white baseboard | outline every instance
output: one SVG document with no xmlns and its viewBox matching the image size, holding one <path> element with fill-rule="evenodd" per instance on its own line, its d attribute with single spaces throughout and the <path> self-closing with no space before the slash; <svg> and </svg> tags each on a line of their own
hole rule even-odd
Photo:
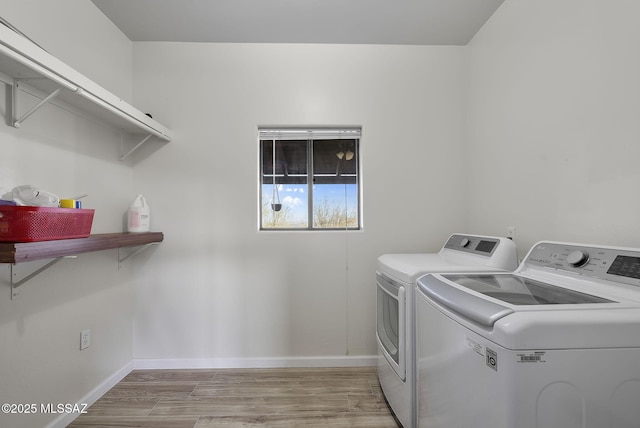
<svg viewBox="0 0 640 428">
<path fill-rule="evenodd" d="M 377 366 L 377 355 L 365 355 L 363 356 L 323 357 L 293 357 L 271 358 L 223 358 L 201 359 L 133 359 L 133 369 L 183 369 L 206 368 L 273 368 L 296 367 L 342 367 Z"/>
<path fill-rule="evenodd" d="M 130 362 L 115 373 L 87 394 L 86 396 L 79 400 L 77 404 L 84 406 L 85 403 L 88 407 L 94 403 L 108 391 L 132 371 L 134 366 L 133 362 Z M 62 414 L 45 427 L 48 428 L 64 428 L 81 414 L 76 413 L 66 413 Z"/>
</svg>

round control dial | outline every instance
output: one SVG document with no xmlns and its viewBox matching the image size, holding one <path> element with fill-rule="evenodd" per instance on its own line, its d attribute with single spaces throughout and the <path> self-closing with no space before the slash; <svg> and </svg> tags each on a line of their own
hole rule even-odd
<svg viewBox="0 0 640 428">
<path fill-rule="evenodd" d="M 468 246 L 470 242 L 469 239 L 465 238 L 463 238 L 460 243 L 460 246 L 463 247 L 463 248 Z"/>
<path fill-rule="evenodd" d="M 572 252 L 567 256 L 566 260 L 569 265 L 575 267 L 579 267 L 584 265 L 589 259 L 589 254 L 585 251 L 577 250 Z"/>
</svg>

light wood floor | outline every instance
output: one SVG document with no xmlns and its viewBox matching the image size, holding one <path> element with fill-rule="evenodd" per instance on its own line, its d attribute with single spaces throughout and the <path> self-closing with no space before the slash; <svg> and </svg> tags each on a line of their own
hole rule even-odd
<svg viewBox="0 0 640 428">
<path fill-rule="evenodd" d="M 375 368 L 359 367 L 353 368 L 208 369 L 188 370 L 137 370 L 129 374 L 69 426 L 74 428 L 87 427 L 220 428 L 243 427 L 336 427 L 393 428 L 399 427 L 392 415 L 381 391 Z"/>
</svg>

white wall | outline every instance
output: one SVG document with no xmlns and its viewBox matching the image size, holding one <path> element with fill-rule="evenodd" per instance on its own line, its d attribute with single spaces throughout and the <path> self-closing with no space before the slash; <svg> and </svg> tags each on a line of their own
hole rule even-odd
<svg viewBox="0 0 640 428">
<path fill-rule="evenodd" d="M 124 100 L 130 102 L 132 94 L 131 67 L 131 41 L 89 1 L 55 0 L 0 0 L 0 15 L 11 24 L 47 51 Z"/>
<path fill-rule="evenodd" d="M 132 357 L 132 307 L 131 264 L 127 263 L 118 271 L 117 250 L 80 255 L 76 260 L 64 260 L 20 287 L 20 295 L 14 300 L 10 299 L 9 265 L 0 265 L 0 403 L 77 403 L 120 370 L 130 365 Z M 0 195 L 19 184 L 32 184 L 67 197 L 84 193 L 91 194 L 84 201 L 86 207 L 96 209 L 93 233 L 122 231 L 122 216 L 134 195 L 132 189 L 132 166 L 117 161 L 120 148 L 119 132 L 56 106 L 45 106 L 25 121 L 19 130 L 6 125 L 6 107 L 3 101 L 0 105 L 0 136 L 2 151 L 0 158 Z M 42 1 L 22 0 L 18 2 L 2 0 L 0 4 L 0 14 L 49 51 L 114 92 L 121 89 L 123 98 L 131 95 L 131 43 L 122 36 L 91 3 L 71 0 Z M 48 425 L 59 415 L 39 413 L 35 415 L 8 415 L 0 412 L 0 426 L 29 428 Z M 91 329 L 92 343 L 90 349 L 79 351 L 80 330 Z M 21 277 L 41 264 L 36 262 L 17 265 Z M 36 99 L 27 94 L 20 94 L 22 112 Z M 0 99 L 5 100 L 6 87 L 0 86 Z"/>
<path fill-rule="evenodd" d="M 603 1 L 593 0 L 507 0 L 470 43 L 469 135 L 467 148 L 471 162 L 469 169 L 469 194 L 476 209 L 469 216 L 470 229 L 484 233 L 504 233 L 508 224 L 517 226 L 516 239 L 521 255 L 535 242 L 543 239 L 564 240 L 640 247 L 640 196 L 640 171 L 638 167 L 640 130 L 640 27 L 636 24 L 640 11 L 640 3 L 622 0 Z"/>
<path fill-rule="evenodd" d="M 466 213 L 462 204 L 465 172 L 459 169 L 464 132 L 466 89 L 465 47 L 445 47 L 134 43 L 134 103 L 177 132 L 177 140 L 139 159 L 134 171 L 135 188 L 147 197 L 152 211 L 152 229 L 165 232 L 165 242 L 140 267 L 145 270 L 137 276 L 134 329 L 134 357 L 144 366 L 146 359 L 180 360 L 177 364 L 294 364 L 297 357 L 322 358 L 375 355 L 375 258 L 385 252 L 436 251 L 449 233 L 464 228 Z M 356 232 L 257 232 L 258 152 L 256 132 L 259 125 L 361 125 L 364 229 Z"/>
</svg>

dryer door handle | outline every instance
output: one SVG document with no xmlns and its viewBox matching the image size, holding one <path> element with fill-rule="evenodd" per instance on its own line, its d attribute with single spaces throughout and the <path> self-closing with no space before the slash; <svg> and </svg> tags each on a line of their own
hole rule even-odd
<svg viewBox="0 0 640 428">
<path fill-rule="evenodd" d="M 391 296 L 397 300 L 399 300 L 400 293 L 404 286 L 397 284 L 395 284 L 389 281 L 383 276 L 381 274 L 377 274 L 377 281 L 378 287 Z"/>
<path fill-rule="evenodd" d="M 418 280 L 418 288 L 421 293 L 431 300 L 451 311 L 484 326 L 492 327 L 496 321 L 514 312 L 512 309 L 467 292 L 432 275 L 426 275 Z"/>
</svg>

